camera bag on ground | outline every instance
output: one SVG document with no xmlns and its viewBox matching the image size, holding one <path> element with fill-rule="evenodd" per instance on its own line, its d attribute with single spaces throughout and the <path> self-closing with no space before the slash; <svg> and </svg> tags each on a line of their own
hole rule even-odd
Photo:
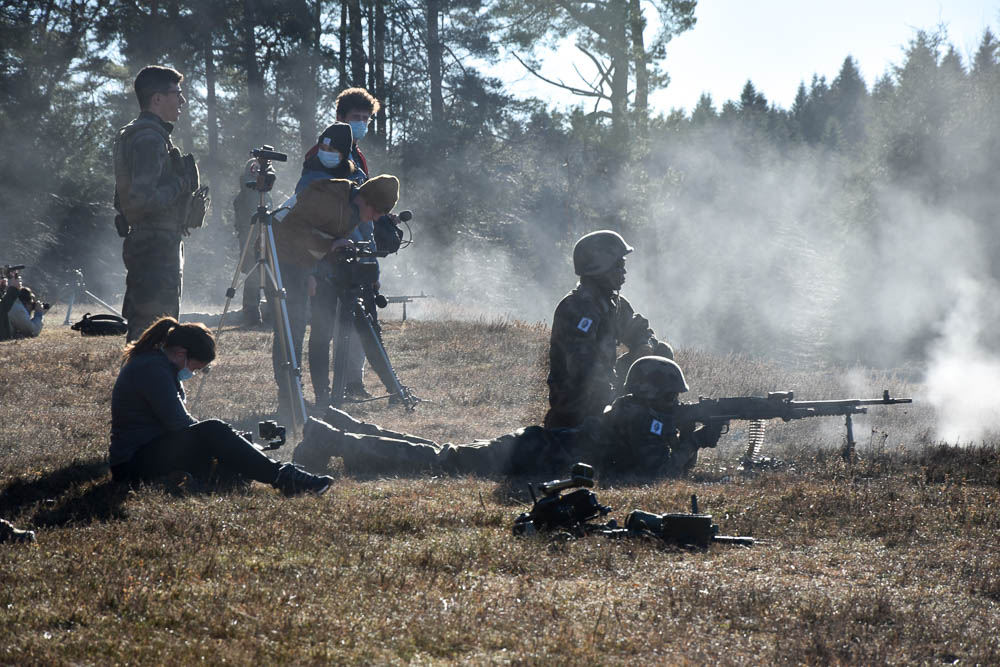
<svg viewBox="0 0 1000 667">
<path fill-rule="evenodd" d="M 99 314 L 91 316 L 91 313 L 86 313 L 80 321 L 70 327 L 74 330 L 80 331 L 82 336 L 100 336 L 123 335 L 127 334 L 127 322 L 121 317 L 116 315 L 106 314 Z"/>
</svg>

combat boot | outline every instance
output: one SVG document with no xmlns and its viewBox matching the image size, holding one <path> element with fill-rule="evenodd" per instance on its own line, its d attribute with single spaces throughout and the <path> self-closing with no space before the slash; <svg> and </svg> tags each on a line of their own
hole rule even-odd
<svg viewBox="0 0 1000 667">
<path fill-rule="evenodd" d="M 272 486 L 280 490 L 286 496 L 293 496 L 307 493 L 321 495 L 327 491 L 333 482 L 333 478 L 329 476 L 320 476 L 312 474 L 291 463 L 286 463 L 281 465 Z"/>
<path fill-rule="evenodd" d="M 309 418 L 303 430 L 303 439 L 295 449 L 293 455 L 293 463 L 302 467 L 310 472 L 318 474 L 326 471 L 331 457 L 336 447 L 334 442 L 336 434 L 329 430 L 322 428 L 322 422 L 314 418 Z"/>
<path fill-rule="evenodd" d="M 30 543 L 35 541 L 35 535 L 34 531 L 26 530 L 22 530 L 15 527 L 6 520 L 0 519 L 0 543 Z"/>
<path fill-rule="evenodd" d="M 350 382 L 345 387 L 345 399 L 353 401 L 361 401 L 372 398 L 374 396 L 366 390 L 362 382 Z"/>
</svg>

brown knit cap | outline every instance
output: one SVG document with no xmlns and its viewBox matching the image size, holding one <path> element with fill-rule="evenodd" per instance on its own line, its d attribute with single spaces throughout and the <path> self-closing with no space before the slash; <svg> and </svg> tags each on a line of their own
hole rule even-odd
<svg viewBox="0 0 1000 667">
<path fill-rule="evenodd" d="M 358 193 L 363 196 L 366 202 L 381 213 L 388 213 L 396 205 L 399 195 L 399 181 L 394 175 L 382 174 L 368 180 L 360 186 Z"/>
</svg>

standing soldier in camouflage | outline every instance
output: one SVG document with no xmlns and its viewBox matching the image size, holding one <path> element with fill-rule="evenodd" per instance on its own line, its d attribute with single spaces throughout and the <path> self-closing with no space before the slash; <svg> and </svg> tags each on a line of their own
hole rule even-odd
<svg viewBox="0 0 1000 667">
<path fill-rule="evenodd" d="M 724 425 L 700 426 L 693 423 L 678 424 L 675 417 L 679 394 L 689 389 L 679 365 L 665 357 L 649 356 L 638 359 L 628 372 L 623 395 L 615 400 L 607 412 L 586 418 L 575 428 L 546 428 L 531 426 L 491 439 L 460 445 L 442 445 L 411 435 L 390 431 L 354 419 L 346 413 L 331 407 L 326 411 L 326 422 L 310 419 L 305 428 L 303 439 L 294 452 L 293 460 L 311 472 L 322 475 L 332 457 L 341 457 L 347 471 L 379 474 L 416 473 L 425 471 L 485 475 L 537 475 L 559 472 L 580 461 L 594 465 L 603 474 L 667 477 L 685 477 L 695 467 L 700 448 L 716 447 Z"/>
<path fill-rule="evenodd" d="M 573 253 L 574 272 L 581 277 L 577 287 L 558 304 L 553 319 L 550 343 L 550 368 L 548 379 L 550 408 L 543 421 L 546 428 L 572 427 L 581 423 L 585 417 L 601 414 L 614 398 L 621 383 L 620 377 L 634 359 L 651 354 L 673 359 L 672 346 L 656 339 L 647 319 L 634 312 L 629 302 L 618 293 L 625 281 L 625 256 L 633 250 L 618 233 L 606 229 L 585 235 L 576 243 Z M 630 351 L 617 360 L 617 344 L 624 344 Z"/>
<path fill-rule="evenodd" d="M 161 316 L 178 317 L 182 285 L 183 255 L 182 236 L 202 224 L 209 203 L 207 187 L 200 186 L 197 168 L 191 155 L 182 156 L 170 140 L 170 133 L 186 101 L 180 87 L 184 75 L 171 68 L 147 65 L 136 77 L 134 87 L 140 109 L 139 116 L 119 131 L 114 143 L 116 229 L 124 239 L 123 258 L 127 271 L 123 313 L 128 322 L 128 341 L 136 340 L 147 327 Z"/>
</svg>

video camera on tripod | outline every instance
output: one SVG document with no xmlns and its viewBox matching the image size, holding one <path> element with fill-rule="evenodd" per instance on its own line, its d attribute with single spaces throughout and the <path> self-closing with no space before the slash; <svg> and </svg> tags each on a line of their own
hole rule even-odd
<svg viewBox="0 0 1000 667">
<path fill-rule="evenodd" d="M 271 191 L 276 179 L 276 174 L 270 163 L 273 161 L 278 162 L 286 162 L 288 158 L 287 154 L 275 151 L 273 146 L 263 145 L 262 147 L 251 149 L 250 156 L 256 159 L 255 169 L 251 169 L 251 174 L 256 174 L 255 178 L 246 180 L 244 185 L 248 188 L 263 192 Z"/>
<path fill-rule="evenodd" d="M 3 265 L 2 274 L 1 278 L 8 279 L 13 279 L 17 277 L 19 272 L 25 269 L 26 265 L 9 265 Z"/>
<path fill-rule="evenodd" d="M 387 355 L 382 338 L 382 329 L 375 309 L 387 307 L 389 301 L 373 287 L 378 280 L 378 265 L 369 259 L 383 257 L 398 251 L 403 234 L 391 216 L 385 215 L 376 221 L 375 249 L 366 241 L 353 241 L 336 252 L 338 261 L 331 282 L 337 297 L 335 328 L 334 380 L 329 402 L 336 407 L 345 402 L 346 378 L 351 332 L 356 331 L 369 364 L 376 372 L 388 392 L 386 396 L 363 400 L 389 399 L 390 403 L 401 402 L 407 410 L 412 410 L 421 400 L 406 386 L 401 383 Z M 380 223 L 386 235 L 392 237 L 387 246 L 378 244 Z M 412 212 L 404 209 L 397 218 L 404 223 L 412 219 Z"/>
<path fill-rule="evenodd" d="M 277 254 L 272 223 L 273 214 L 265 204 L 265 194 L 274 185 L 273 170 L 270 166 L 271 161 L 285 162 L 288 158 L 286 154 L 275 151 L 273 146 L 263 145 L 251 150 L 250 154 L 257 162 L 257 178 L 253 181 L 245 181 L 244 185 L 259 192 L 259 204 L 252 221 L 252 229 L 245 242 L 230 286 L 226 291 L 226 300 L 215 334 L 217 346 L 222 334 L 224 320 L 237 288 L 241 282 L 241 270 L 252 250 L 255 257 L 254 266 L 247 274 L 258 270 L 260 290 L 270 289 L 275 297 L 275 316 L 276 344 L 281 350 L 280 361 L 276 367 L 276 375 L 279 385 L 279 396 L 282 391 L 289 400 L 291 427 L 294 432 L 304 426 L 307 415 L 302 393 L 300 360 L 295 351 L 286 301 L 286 295 Z M 204 376 L 194 401 L 197 402 L 204 384 Z M 262 429 L 261 436 L 266 437 Z"/>
</svg>

